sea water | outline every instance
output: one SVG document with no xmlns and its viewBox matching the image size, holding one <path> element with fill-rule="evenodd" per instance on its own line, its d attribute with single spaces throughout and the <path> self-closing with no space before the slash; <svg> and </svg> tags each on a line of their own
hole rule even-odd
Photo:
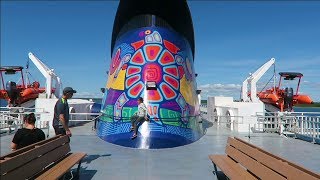
<svg viewBox="0 0 320 180">
<path fill-rule="evenodd" d="M 312 114 L 310 113 L 310 114 L 308 113 L 308 115 L 315 116 L 320 116 L 320 107 L 294 107 L 293 110 L 294 108 L 294 112 L 307 112 L 312 112 Z"/>
</svg>

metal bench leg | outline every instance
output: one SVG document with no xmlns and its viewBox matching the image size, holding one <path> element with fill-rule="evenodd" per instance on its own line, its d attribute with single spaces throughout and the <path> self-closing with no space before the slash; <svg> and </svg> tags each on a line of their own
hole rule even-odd
<svg viewBox="0 0 320 180">
<path fill-rule="evenodd" d="M 81 164 L 82 163 L 82 159 L 81 159 L 78 164 L 76 175 L 76 179 L 77 177 L 79 180 L 80 175 L 79 177 Z"/>
<path fill-rule="evenodd" d="M 214 174 L 215 174 L 218 180 L 219 180 L 218 172 L 217 167 L 215 163 L 213 163 L 214 167 L 213 175 Z M 224 173 L 224 177 L 227 179 L 229 180 L 230 179 L 226 176 L 225 175 Z M 224 178 L 223 178 L 221 176 L 220 180 L 222 178 L 223 180 Z"/>
<path fill-rule="evenodd" d="M 214 168 L 213 175 L 214 173 L 217 177 L 218 180 L 218 176 L 217 171 L 218 173 L 217 168 L 215 163 L 213 163 Z"/>
</svg>

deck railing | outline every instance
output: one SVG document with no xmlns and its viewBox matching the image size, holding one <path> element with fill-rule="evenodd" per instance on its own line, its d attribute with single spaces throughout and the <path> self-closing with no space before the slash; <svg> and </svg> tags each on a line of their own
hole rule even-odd
<svg viewBox="0 0 320 180">
<path fill-rule="evenodd" d="M 49 112 L 35 112 L 33 108 L 33 111 L 32 108 L 28 108 L 26 112 L 20 111 L 0 111 L 0 133 L 1 135 L 15 133 L 17 129 L 22 128 L 24 123 L 23 124 L 23 119 L 25 115 L 30 113 L 32 112 L 35 114 L 36 120 L 35 126 L 38 128 L 45 130 L 48 132 L 49 132 L 49 121 L 40 119 L 40 115 L 48 113 Z"/>
<path fill-rule="evenodd" d="M 46 131 L 47 136 L 49 136 L 50 130 L 50 126 L 52 126 L 50 123 L 51 120 L 44 120 L 40 118 L 42 114 L 47 114 L 50 112 L 45 112 L 44 109 L 29 108 L 17 107 L 0 107 L 1 111 L 0 112 L 0 134 L 2 135 L 7 134 L 11 134 L 16 132 L 16 130 L 23 127 L 23 117 L 27 114 L 31 113 L 32 112 L 34 113 L 36 118 L 36 122 L 35 126 Z M 94 121 L 100 117 L 102 113 L 70 113 L 70 117 L 69 124 L 71 126 L 75 126 L 81 123 L 89 122 Z M 92 128 L 93 129 L 95 129 L 95 123 Z"/>
<path fill-rule="evenodd" d="M 248 124 L 248 133 L 256 133 L 275 132 L 284 135 L 288 136 L 289 135 L 306 140 L 311 142 L 320 144 L 320 112 L 265 112 L 260 112 L 253 116 L 219 116 L 213 113 L 213 117 L 206 119 L 208 120 L 217 123 L 217 125 L 222 125 L 232 130 L 236 124 Z M 207 106 L 201 106 L 201 112 L 204 118 L 207 113 Z M 254 118 L 256 123 L 251 123 L 246 122 L 246 119 L 250 119 Z"/>
<path fill-rule="evenodd" d="M 232 130 L 233 130 L 236 124 L 249 124 L 249 133 L 270 132 L 276 132 L 280 134 L 292 134 L 296 137 L 305 138 L 309 141 L 320 143 L 320 119 L 319 112 L 290 112 L 286 113 L 278 112 L 272 112 L 266 113 L 264 112 L 258 113 L 254 116 L 219 116 L 215 113 L 212 118 L 207 117 L 207 107 L 203 105 L 200 107 L 202 118 L 215 122 L 219 125 L 223 125 Z M 16 107 L 16 108 L 0 107 L 0 130 L 1 134 L 8 134 L 13 133 L 23 125 L 23 117 L 31 112 L 35 113 L 37 121 L 36 122 L 36 127 L 47 130 L 48 135 L 51 124 L 49 124 L 49 120 L 41 120 L 40 115 L 47 112 L 42 109 Z M 70 125 L 75 126 L 81 123 L 95 121 L 101 116 L 101 113 L 70 113 Z M 246 123 L 245 119 L 256 119 L 255 123 Z M 92 128 L 95 129 L 95 122 Z"/>
</svg>

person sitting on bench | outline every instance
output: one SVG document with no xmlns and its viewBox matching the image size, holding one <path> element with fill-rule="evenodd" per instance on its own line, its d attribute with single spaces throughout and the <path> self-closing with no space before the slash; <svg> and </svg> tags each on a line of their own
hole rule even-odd
<svg viewBox="0 0 320 180">
<path fill-rule="evenodd" d="M 18 130 L 15 134 L 11 144 L 11 148 L 13 151 L 32 144 L 40 141 L 45 140 L 45 135 L 43 131 L 42 130 L 35 127 L 35 122 L 36 120 L 35 115 L 34 113 L 30 113 L 24 117 L 24 128 L 18 129 Z"/>
</svg>

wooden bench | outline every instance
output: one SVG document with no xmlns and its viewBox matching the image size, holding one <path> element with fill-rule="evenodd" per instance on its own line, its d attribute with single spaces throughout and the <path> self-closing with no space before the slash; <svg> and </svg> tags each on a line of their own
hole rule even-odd
<svg viewBox="0 0 320 180">
<path fill-rule="evenodd" d="M 241 139 L 234 137 L 229 137 L 227 143 L 225 151 L 226 155 L 209 155 L 209 158 L 212 162 L 214 166 L 214 172 L 218 178 L 217 169 L 217 165 L 221 170 L 225 174 L 227 178 L 232 179 L 259 179 L 276 180 L 280 179 L 301 180 L 320 180 L 320 174 L 315 173 L 308 170 L 300 166 L 268 152 L 245 141 Z"/>
<path fill-rule="evenodd" d="M 1 157 L 0 158 L 0 164 L 1 180 L 12 179 L 57 179 L 64 176 L 75 164 L 79 163 L 77 170 L 77 177 L 79 173 L 81 161 L 86 155 L 85 153 L 70 153 L 70 139 L 67 135 L 63 136 L 59 135 L 49 139 L 45 140 L 39 142 L 20 149 Z"/>
</svg>

